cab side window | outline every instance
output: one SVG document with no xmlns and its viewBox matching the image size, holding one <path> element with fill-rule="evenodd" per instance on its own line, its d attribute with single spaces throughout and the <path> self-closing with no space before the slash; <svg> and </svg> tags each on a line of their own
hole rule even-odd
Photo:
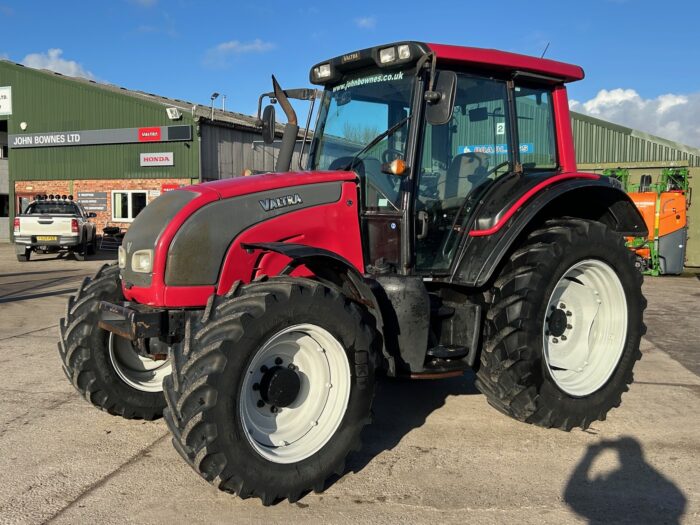
<svg viewBox="0 0 700 525">
<path fill-rule="evenodd" d="M 514 92 L 518 126 L 519 148 L 520 160 L 524 170 L 551 170 L 557 168 L 557 158 L 553 106 L 549 89 L 535 88 L 516 86 Z"/>
</svg>

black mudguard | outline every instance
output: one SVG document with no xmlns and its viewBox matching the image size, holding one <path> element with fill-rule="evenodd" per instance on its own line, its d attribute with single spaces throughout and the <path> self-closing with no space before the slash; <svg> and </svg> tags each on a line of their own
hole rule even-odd
<svg viewBox="0 0 700 525">
<path fill-rule="evenodd" d="M 500 229 L 490 235 L 472 236 L 466 233 L 458 250 L 449 281 L 471 287 L 483 287 L 489 280 L 498 266 L 517 244 L 519 238 L 545 219 L 566 216 L 596 220 L 625 236 L 646 236 L 648 232 L 642 216 L 631 199 L 620 187 L 616 181 L 607 177 L 594 178 L 569 178 L 546 186 L 527 201 L 508 219 Z M 486 230 L 494 226 L 520 198 L 546 178 L 515 175 L 491 188 L 484 197 L 471 222 L 469 230 Z"/>
<path fill-rule="evenodd" d="M 288 275 L 297 267 L 304 266 L 321 280 L 339 287 L 351 299 L 365 306 L 375 319 L 377 331 L 384 334 L 384 314 L 377 298 L 375 290 L 379 285 L 374 280 L 365 278 L 347 259 L 331 251 L 301 244 L 278 242 L 246 243 L 242 244 L 243 249 L 268 251 L 279 253 L 292 259 L 282 271 L 280 275 Z M 383 345 L 383 355 L 387 363 L 387 370 L 390 375 L 395 375 L 396 367 L 394 356 L 388 350 L 384 340 Z"/>
</svg>

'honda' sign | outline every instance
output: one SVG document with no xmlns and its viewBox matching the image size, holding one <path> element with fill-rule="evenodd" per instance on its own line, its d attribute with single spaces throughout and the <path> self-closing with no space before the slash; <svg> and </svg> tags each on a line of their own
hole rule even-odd
<svg viewBox="0 0 700 525">
<path fill-rule="evenodd" d="M 164 152 L 162 153 L 140 153 L 140 166 L 174 166 L 174 152 Z"/>
</svg>

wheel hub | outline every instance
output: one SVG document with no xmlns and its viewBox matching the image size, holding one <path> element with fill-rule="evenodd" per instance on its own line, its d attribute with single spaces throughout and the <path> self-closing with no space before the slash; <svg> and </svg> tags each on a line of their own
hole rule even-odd
<svg viewBox="0 0 700 525">
<path fill-rule="evenodd" d="M 598 259 L 585 259 L 575 264 L 564 273 L 555 286 L 546 308 L 548 315 L 543 322 L 543 352 L 552 378 L 560 389 L 573 397 L 584 397 L 600 389 L 614 372 L 624 349 L 628 324 L 626 295 L 619 277 L 612 266 Z"/>
<path fill-rule="evenodd" d="M 278 407 L 286 407 L 292 404 L 298 397 L 301 387 L 301 380 L 298 374 L 293 370 L 287 367 L 275 366 L 266 371 L 261 379 L 259 387 L 261 397 L 265 403 Z"/>
<path fill-rule="evenodd" d="M 551 335 L 555 337 L 559 337 L 564 334 L 567 328 L 568 321 L 566 313 L 563 309 L 559 308 L 553 310 L 549 317 L 547 322 L 548 330 Z"/>
</svg>

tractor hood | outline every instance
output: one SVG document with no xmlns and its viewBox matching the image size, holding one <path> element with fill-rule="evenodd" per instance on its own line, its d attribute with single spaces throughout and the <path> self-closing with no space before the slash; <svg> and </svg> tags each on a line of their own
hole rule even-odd
<svg viewBox="0 0 700 525">
<path fill-rule="evenodd" d="M 219 180 L 189 187 L 184 189 L 197 191 L 201 188 L 217 191 L 220 199 L 224 199 L 266 191 L 280 189 L 288 187 L 329 182 L 338 182 L 355 180 L 357 176 L 354 172 L 334 171 L 320 171 L 316 172 L 298 172 L 272 173 Z"/>
<path fill-rule="evenodd" d="M 354 172 L 329 171 L 325 172 L 304 172 L 274 173 L 229 179 L 195 185 L 168 192 L 157 198 L 144 209 L 134 221 L 125 236 L 120 253 L 120 267 L 125 290 L 132 287 L 147 288 L 153 284 L 163 286 L 195 286 L 216 284 L 224 257 L 233 240 L 242 232 L 254 225 L 274 217 L 309 207 L 336 202 L 340 199 L 342 182 L 357 180 Z M 151 261 L 139 267 L 150 250 Z"/>
</svg>

